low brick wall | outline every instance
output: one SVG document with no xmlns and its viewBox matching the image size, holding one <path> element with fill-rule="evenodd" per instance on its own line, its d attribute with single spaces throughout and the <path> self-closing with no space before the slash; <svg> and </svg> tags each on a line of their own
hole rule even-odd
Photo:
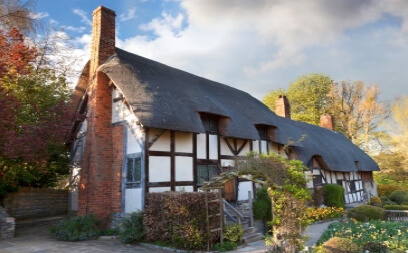
<svg viewBox="0 0 408 253">
<path fill-rule="evenodd" d="M 34 218 L 54 216 L 67 214 L 68 204 L 68 190 L 46 189 L 33 188 L 21 187 L 18 192 L 11 193 L 7 195 L 3 202 L 4 205 L 9 216 L 13 217 L 17 219 Z"/>
</svg>

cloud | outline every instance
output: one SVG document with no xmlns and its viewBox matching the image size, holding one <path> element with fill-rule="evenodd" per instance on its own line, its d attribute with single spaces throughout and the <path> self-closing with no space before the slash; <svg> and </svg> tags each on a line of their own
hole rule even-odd
<svg viewBox="0 0 408 253">
<path fill-rule="evenodd" d="M 31 12 L 29 15 L 30 18 L 35 20 L 40 19 L 46 17 L 50 16 L 49 15 L 47 12 L 43 12 L 35 13 Z"/>
<path fill-rule="evenodd" d="M 70 31 L 76 32 L 79 33 L 83 33 L 86 29 L 86 27 L 79 27 L 67 26 L 63 26 L 64 29 Z"/>
<path fill-rule="evenodd" d="M 92 26 L 92 22 L 87 16 L 87 12 L 84 11 L 79 9 L 73 9 L 73 13 L 76 14 L 82 18 L 81 21 L 81 22 L 90 26 Z"/>
<path fill-rule="evenodd" d="M 124 22 L 125 21 L 137 18 L 136 12 L 136 8 L 133 7 L 133 8 L 127 10 L 127 12 L 123 13 L 119 16 L 120 21 Z"/>
</svg>

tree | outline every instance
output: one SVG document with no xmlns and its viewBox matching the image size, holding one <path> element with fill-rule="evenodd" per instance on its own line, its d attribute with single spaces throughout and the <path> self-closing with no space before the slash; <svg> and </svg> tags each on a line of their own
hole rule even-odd
<svg viewBox="0 0 408 253">
<path fill-rule="evenodd" d="M 389 133 L 386 142 L 388 148 L 384 150 L 374 157 L 381 169 L 380 173 L 376 173 L 376 182 L 384 184 L 396 184 L 406 186 L 408 179 L 408 121 L 407 117 L 408 113 L 408 97 L 407 96 L 396 99 L 392 108 L 392 118 L 387 126 Z"/>
<path fill-rule="evenodd" d="M 376 145 L 384 132 L 378 129 L 390 115 L 390 108 L 388 103 L 379 100 L 379 96 L 381 92 L 379 86 L 374 84 L 367 86 L 364 82 L 360 81 L 350 82 L 352 81 L 343 81 L 338 83 L 333 83 L 330 91 L 328 95 L 331 100 L 331 108 L 327 109 L 334 119 L 335 127 L 336 130 L 346 135 L 352 142 L 368 152 L 371 150 L 380 150 Z"/>
<path fill-rule="evenodd" d="M 320 125 L 320 116 L 325 113 L 330 106 L 331 101 L 327 95 L 331 89 L 331 85 L 333 81 L 329 75 L 313 73 L 312 74 L 304 75 L 299 77 L 293 82 L 291 82 L 287 90 L 281 89 L 269 91 L 269 94 L 264 97 L 263 101 L 273 112 L 275 107 L 275 102 L 279 95 L 286 95 L 290 102 L 292 119 L 301 121 L 316 125 Z"/>
<path fill-rule="evenodd" d="M 21 33 L 26 34 L 30 33 L 35 31 L 35 27 L 37 22 L 37 20 L 33 14 L 33 9 L 35 5 L 35 0 L 20 1 L 22 0 L 0 0 L 0 21 L 1 29 L 6 30 L 11 30 L 14 28 L 18 29 Z"/>
<path fill-rule="evenodd" d="M 0 119 L 0 130 L 7 135 L 0 138 L 0 194 L 2 189 L 9 190 L 19 185 L 24 186 L 45 187 L 52 186 L 56 181 L 59 175 L 68 173 L 68 159 L 67 152 L 64 146 L 61 134 L 67 126 L 65 121 L 64 108 L 68 93 L 65 77 L 56 75 L 54 71 L 44 68 L 35 70 L 32 64 L 36 56 L 36 50 L 25 45 L 23 37 L 15 28 L 7 33 L 0 32 L 0 39 L 2 54 L 0 54 L 0 104 L 1 108 Z"/>
</svg>

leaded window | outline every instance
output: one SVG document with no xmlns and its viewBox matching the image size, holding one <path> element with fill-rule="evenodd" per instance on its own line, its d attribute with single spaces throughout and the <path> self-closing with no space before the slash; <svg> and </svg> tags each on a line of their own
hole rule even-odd
<svg viewBox="0 0 408 253">
<path fill-rule="evenodd" d="M 216 165 L 198 165 L 198 181 L 198 185 L 203 185 L 204 182 L 208 182 L 209 181 L 214 177 L 218 175 L 218 166 Z"/>
<path fill-rule="evenodd" d="M 217 133 L 218 131 L 218 116 L 204 113 L 203 113 L 199 116 L 201 116 L 202 123 L 206 132 L 213 133 Z"/>
<path fill-rule="evenodd" d="M 323 184 L 322 175 L 314 175 L 313 180 L 314 185 L 316 186 L 321 185 Z"/>
<path fill-rule="evenodd" d="M 142 167 L 142 163 L 141 154 L 132 154 L 127 156 L 126 165 L 126 187 L 129 188 L 136 188 L 140 187 L 140 184 L 142 180 L 142 175 L 141 171 Z"/>
</svg>

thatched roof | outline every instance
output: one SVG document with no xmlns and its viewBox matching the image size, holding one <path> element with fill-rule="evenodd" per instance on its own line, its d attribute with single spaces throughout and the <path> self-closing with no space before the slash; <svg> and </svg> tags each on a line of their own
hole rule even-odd
<svg viewBox="0 0 408 253">
<path fill-rule="evenodd" d="M 107 60 L 98 70 L 104 72 L 123 92 L 126 99 L 143 126 L 181 131 L 200 133 L 205 131 L 199 113 L 209 113 L 219 115 L 229 119 L 224 135 L 244 139 L 260 139 L 255 125 L 268 125 L 277 127 L 275 141 L 279 143 L 286 144 L 300 139 L 302 135 L 306 135 L 304 140 L 297 144 L 292 144 L 299 158 L 307 165 L 314 155 L 320 155 L 331 170 L 342 171 L 357 171 L 354 161 L 359 161 L 360 170 L 367 171 L 379 170 L 377 164 L 367 155 L 347 139 L 344 135 L 316 126 L 279 117 L 261 102 L 245 92 L 165 65 L 117 48 L 116 53 Z"/>
</svg>

